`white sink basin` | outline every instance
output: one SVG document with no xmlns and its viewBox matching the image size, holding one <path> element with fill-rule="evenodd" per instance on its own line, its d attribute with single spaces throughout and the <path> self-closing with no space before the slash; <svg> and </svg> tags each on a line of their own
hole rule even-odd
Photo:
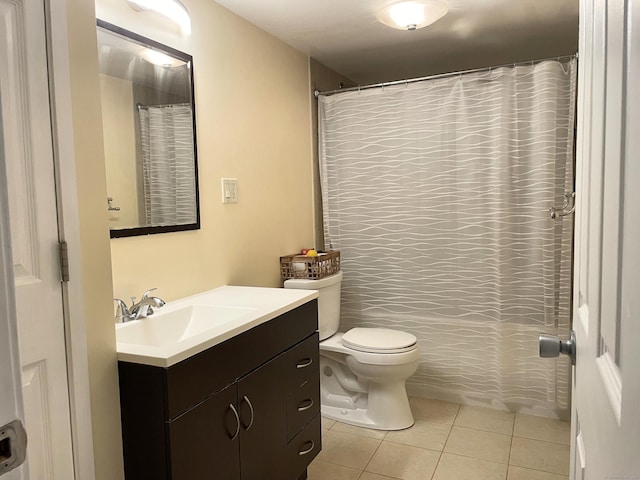
<svg viewBox="0 0 640 480">
<path fill-rule="evenodd" d="M 123 361 L 163 367 L 168 367 L 177 363 L 302 305 L 317 297 L 318 291 L 275 288 L 225 286 L 185 298 L 169 302 L 147 318 L 116 324 L 116 337 L 118 360 Z"/>
<path fill-rule="evenodd" d="M 154 347 L 168 346 L 217 328 L 255 310 L 255 308 L 212 305 L 192 305 L 177 310 L 165 313 L 159 310 L 151 317 L 137 321 L 129 322 L 119 327 L 117 333 L 117 339 L 119 343 L 123 343 Z"/>
</svg>

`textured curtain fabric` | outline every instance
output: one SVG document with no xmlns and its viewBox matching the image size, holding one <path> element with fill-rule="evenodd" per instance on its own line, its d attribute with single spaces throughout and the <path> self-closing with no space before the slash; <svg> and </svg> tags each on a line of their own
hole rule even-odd
<svg viewBox="0 0 640 480">
<path fill-rule="evenodd" d="M 533 407 L 562 412 L 569 406 L 569 359 L 538 359 L 538 332 L 568 336 L 570 321 L 573 216 L 551 220 L 548 208 L 563 205 L 565 192 L 573 192 L 573 152 L 576 61 L 551 61 L 368 90 L 319 97 L 320 159 L 326 248 L 340 249 L 343 273 L 342 330 L 357 326 L 398 328 L 417 335 L 422 357 L 418 371 L 408 382 L 410 390 L 436 396 L 483 402 L 510 408 Z"/>
<path fill-rule="evenodd" d="M 152 226 L 179 225 L 195 223 L 197 219 L 197 213 L 195 187 L 195 172 L 192 122 L 193 118 L 191 106 L 187 104 L 176 104 L 164 106 L 140 106 L 139 111 L 145 206 L 147 225 Z"/>
</svg>

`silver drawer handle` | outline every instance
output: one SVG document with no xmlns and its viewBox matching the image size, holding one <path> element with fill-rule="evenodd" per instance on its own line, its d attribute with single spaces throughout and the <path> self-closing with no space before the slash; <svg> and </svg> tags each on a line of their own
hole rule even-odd
<svg viewBox="0 0 640 480">
<path fill-rule="evenodd" d="M 231 436 L 230 435 L 230 440 L 234 440 L 238 436 L 240 429 L 240 421 L 238 413 L 236 409 L 233 405 L 234 404 L 229 404 L 229 406 L 235 416 L 237 425 L 235 433 Z"/>
<path fill-rule="evenodd" d="M 297 453 L 301 456 L 305 455 L 309 453 L 313 450 L 315 446 L 313 441 L 311 439 L 310 441 L 305 443 L 305 445 L 309 443 L 310 443 L 310 447 L 308 449 L 300 451 Z"/>
<path fill-rule="evenodd" d="M 252 405 L 250 401 L 247 396 L 244 396 L 243 399 L 248 405 L 250 409 L 251 417 L 249 424 L 245 426 L 245 430 L 247 431 L 252 427 L 254 420 L 254 410 Z"/>
<path fill-rule="evenodd" d="M 297 363 L 297 367 L 298 369 L 307 367 L 313 363 L 313 359 L 311 358 L 307 358 L 302 360 L 301 360 Z"/>
<path fill-rule="evenodd" d="M 306 411 L 314 405 L 313 399 L 307 399 L 301 402 L 300 401 L 298 408 L 297 407 L 298 412 Z"/>
</svg>

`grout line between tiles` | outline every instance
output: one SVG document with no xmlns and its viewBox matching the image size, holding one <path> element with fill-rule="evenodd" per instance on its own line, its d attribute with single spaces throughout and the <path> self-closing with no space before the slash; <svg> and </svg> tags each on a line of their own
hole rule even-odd
<svg viewBox="0 0 640 480">
<path fill-rule="evenodd" d="M 381 440 L 384 442 L 396 445 L 409 447 L 416 448 L 429 451 L 432 452 L 436 452 L 441 453 L 444 449 L 444 444 L 442 449 L 437 449 L 425 447 L 419 445 L 404 443 L 396 441 L 390 440 Z M 446 441 L 445 439 L 445 443 L 446 445 Z"/>
<path fill-rule="evenodd" d="M 443 453 L 447 453 L 451 455 L 463 457 L 471 459 L 478 460 L 486 462 L 493 463 L 501 465 L 509 465 L 509 463 L 501 462 L 493 460 L 489 460 L 485 458 L 481 458 L 463 454 L 454 452 L 444 452 L 443 450 Z M 550 473 L 552 472 L 547 472 Z"/>
<path fill-rule="evenodd" d="M 442 459 L 442 458 L 444 451 L 444 447 L 443 445 L 443 450 L 440 452 L 439 453 L 438 462 L 437 460 L 436 465 L 431 476 L 429 480 L 432 480 L 434 477 Z"/>
<path fill-rule="evenodd" d="M 444 443 L 434 470 L 430 480 L 432 480 L 435 476 L 441 461 L 448 441 L 451 435 L 454 426 L 458 416 L 461 409 L 461 405 L 459 404 L 457 409 L 456 414 L 454 417 L 453 422 L 450 426 L 449 433 L 448 433 Z"/>
<path fill-rule="evenodd" d="M 403 480 L 396 477 L 392 477 L 385 475 L 379 474 L 375 474 L 386 479 L 393 480 Z M 369 473 L 364 470 L 360 472 L 360 474 L 356 480 L 361 480 L 365 473 Z"/>
<path fill-rule="evenodd" d="M 464 426 L 456 425 L 451 426 L 459 429 L 466 430 L 470 430 L 476 432 L 488 433 L 489 434 L 505 436 L 509 437 L 513 437 L 514 436 L 508 433 L 502 433 L 489 430 L 482 429 Z"/>
<path fill-rule="evenodd" d="M 554 441 L 552 440 L 543 440 L 539 438 L 537 438 L 521 435 L 515 435 L 514 433 L 513 437 L 521 438 L 529 440 L 533 440 L 541 442 L 556 444 L 557 445 L 561 445 L 570 446 L 570 443 Z"/>
<path fill-rule="evenodd" d="M 385 440 L 381 440 L 379 444 L 376 448 L 373 453 L 368 460 L 364 466 L 360 475 L 358 478 L 360 478 L 366 470 L 366 469 L 371 462 L 375 455 L 377 453 L 381 446 L 384 441 Z"/>
<path fill-rule="evenodd" d="M 516 467 L 525 470 L 529 470 L 537 472 L 549 474 L 564 477 L 568 477 L 568 474 L 566 474 L 544 470 L 539 469 L 535 468 L 521 466 L 519 465 L 509 464 L 509 467 Z"/>
<path fill-rule="evenodd" d="M 509 449 L 509 452 L 506 475 L 505 476 L 505 480 L 508 480 L 509 472 L 509 468 L 511 464 L 511 460 L 513 445 L 513 440 L 514 436 L 512 432 Z M 512 431 L 513 432 L 515 428 L 515 416 L 514 418 L 514 422 L 513 426 Z"/>
</svg>

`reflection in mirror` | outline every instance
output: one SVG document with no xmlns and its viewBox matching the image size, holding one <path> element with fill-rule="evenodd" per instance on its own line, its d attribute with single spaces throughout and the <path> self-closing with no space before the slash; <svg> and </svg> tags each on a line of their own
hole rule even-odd
<svg viewBox="0 0 640 480">
<path fill-rule="evenodd" d="M 198 229 L 200 225 L 198 194 L 192 61 L 191 56 L 105 22 L 98 20 L 97 34 L 99 51 L 100 77 L 108 197 L 106 204 L 109 214 L 111 238 Z"/>
</svg>

